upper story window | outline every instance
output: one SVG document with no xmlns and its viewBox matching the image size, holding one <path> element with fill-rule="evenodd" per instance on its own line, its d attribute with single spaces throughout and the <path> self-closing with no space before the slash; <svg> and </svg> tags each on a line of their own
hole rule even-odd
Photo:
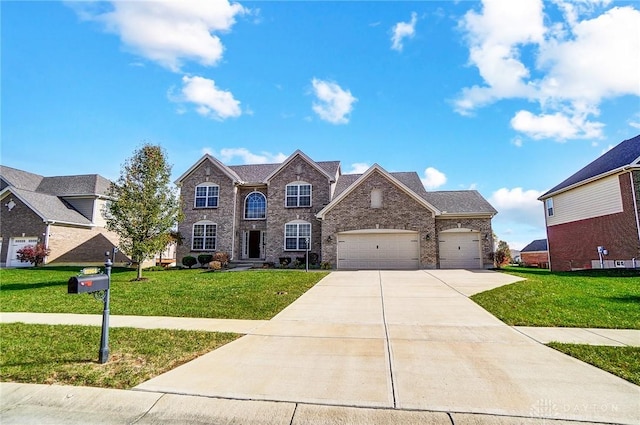
<svg viewBox="0 0 640 425">
<path fill-rule="evenodd" d="M 214 184 L 208 184 L 207 183 L 196 186 L 195 193 L 195 208 L 217 208 L 219 199 L 219 186 Z"/>
<path fill-rule="evenodd" d="M 311 232 L 311 223 L 300 221 L 298 222 L 292 222 L 285 224 L 285 250 L 307 250 L 310 244 Z"/>
<path fill-rule="evenodd" d="M 547 215 L 548 217 L 552 217 L 554 214 L 553 200 L 552 198 L 548 198 L 545 202 Z"/>
<path fill-rule="evenodd" d="M 297 183 L 292 183 L 286 186 L 286 207 L 311 207 L 311 185 L 307 183 L 301 182 L 295 182 Z"/>
<path fill-rule="evenodd" d="M 266 219 L 266 199 L 264 195 L 260 192 L 251 192 L 246 198 L 245 201 L 245 219 Z"/>
<path fill-rule="evenodd" d="M 209 221 L 199 221 L 193 225 L 192 236 L 192 250 L 197 251 L 212 251 L 216 249 L 217 229 L 217 224 Z"/>
</svg>

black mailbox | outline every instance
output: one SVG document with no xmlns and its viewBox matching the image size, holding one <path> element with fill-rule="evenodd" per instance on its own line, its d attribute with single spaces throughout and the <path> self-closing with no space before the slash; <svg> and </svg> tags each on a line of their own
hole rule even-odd
<svg viewBox="0 0 640 425">
<path fill-rule="evenodd" d="M 90 293 L 109 289 L 109 277 L 105 274 L 91 274 L 89 275 L 80 275 L 72 277 L 68 280 L 68 294 Z"/>
</svg>

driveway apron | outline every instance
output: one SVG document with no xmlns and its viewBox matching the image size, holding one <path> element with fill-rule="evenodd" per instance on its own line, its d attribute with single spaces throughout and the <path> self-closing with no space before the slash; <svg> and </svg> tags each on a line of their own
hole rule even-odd
<svg viewBox="0 0 640 425">
<path fill-rule="evenodd" d="M 423 270 L 419 271 L 361 271 L 332 273 L 271 320 L 240 339 L 138 386 L 138 390 L 239 399 L 283 401 L 351 406 L 482 413 L 514 416 L 598 421 L 635 424 L 640 422 L 640 387 L 546 347 L 506 325 L 468 299 L 468 295 L 518 280 L 512 276 L 484 271 Z"/>
</svg>

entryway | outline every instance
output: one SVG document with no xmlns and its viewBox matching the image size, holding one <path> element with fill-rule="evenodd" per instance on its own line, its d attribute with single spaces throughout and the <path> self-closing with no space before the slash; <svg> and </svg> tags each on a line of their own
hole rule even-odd
<svg viewBox="0 0 640 425">
<path fill-rule="evenodd" d="M 243 259 L 264 259 L 264 231 L 256 230 L 244 231 L 243 246 Z"/>
</svg>

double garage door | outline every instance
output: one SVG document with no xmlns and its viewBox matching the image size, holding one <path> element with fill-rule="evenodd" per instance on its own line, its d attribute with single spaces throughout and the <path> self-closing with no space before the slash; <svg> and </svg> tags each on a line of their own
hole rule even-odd
<svg viewBox="0 0 640 425">
<path fill-rule="evenodd" d="M 338 233 L 337 264 L 337 269 L 419 269 L 419 233 L 407 231 L 399 233 L 395 232 Z"/>
</svg>

